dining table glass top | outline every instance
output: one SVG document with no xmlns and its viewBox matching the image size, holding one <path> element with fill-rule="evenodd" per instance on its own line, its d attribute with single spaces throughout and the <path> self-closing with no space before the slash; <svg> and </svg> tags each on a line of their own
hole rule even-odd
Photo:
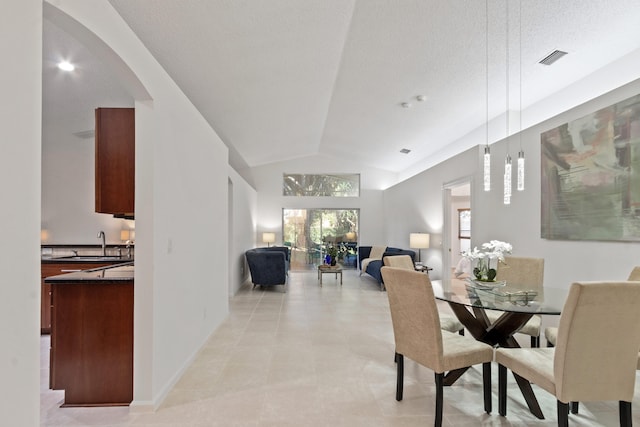
<svg viewBox="0 0 640 427">
<path fill-rule="evenodd" d="M 472 307 L 509 312 L 559 315 L 561 312 L 568 293 L 568 289 L 545 287 L 538 289 L 529 289 L 516 284 L 504 283 L 489 284 L 480 283 L 470 280 L 445 279 L 432 281 L 435 297 L 440 300 Z"/>
</svg>

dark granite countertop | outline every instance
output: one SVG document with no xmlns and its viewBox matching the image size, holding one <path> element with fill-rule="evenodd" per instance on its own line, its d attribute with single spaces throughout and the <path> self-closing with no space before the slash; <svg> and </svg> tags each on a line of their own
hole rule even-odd
<svg viewBox="0 0 640 427">
<path fill-rule="evenodd" d="M 116 284 L 134 280 L 134 261 L 129 263 L 92 269 L 52 276 L 45 278 L 45 283 L 56 284 L 67 283 L 86 284 L 90 283 L 111 284 Z"/>
<path fill-rule="evenodd" d="M 113 256 L 85 255 L 63 256 L 48 256 L 44 255 L 40 258 L 42 263 L 102 263 L 100 264 L 109 263 L 128 263 L 133 261 L 133 258 L 124 256 Z"/>
</svg>

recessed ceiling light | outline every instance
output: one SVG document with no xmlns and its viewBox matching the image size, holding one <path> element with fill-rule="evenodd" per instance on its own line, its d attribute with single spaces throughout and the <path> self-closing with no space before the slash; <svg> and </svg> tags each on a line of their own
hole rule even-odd
<svg viewBox="0 0 640 427">
<path fill-rule="evenodd" d="M 401 106 L 404 108 L 410 108 L 411 106 L 411 104 L 407 102 L 403 102 L 402 104 L 401 102 Z"/>
<path fill-rule="evenodd" d="M 69 62 L 67 61 L 62 61 L 58 63 L 58 68 L 65 71 L 73 71 L 75 68 L 75 66 Z"/>
<path fill-rule="evenodd" d="M 401 153 L 406 154 L 410 153 L 411 150 L 404 148 L 400 150 Z"/>
<path fill-rule="evenodd" d="M 420 102 L 422 102 L 427 100 L 427 96 L 425 95 L 419 95 L 415 98 Z"/>
</svg>

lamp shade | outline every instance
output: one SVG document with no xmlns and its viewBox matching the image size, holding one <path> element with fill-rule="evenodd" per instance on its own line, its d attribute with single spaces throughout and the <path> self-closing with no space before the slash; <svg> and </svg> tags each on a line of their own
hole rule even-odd
<svg viewBox="0 0 640 427">
<path fill-rule="evenodd" d="M 429 248 L 430 240 L 430 235 L 427 233 L 410 233 L 410 240 L 409 247 L 419 249 L 425 248 Z"/>
<path fill-rule="evenodd" d="M 271 232 L 264 232 L 262 235 L 262 239 L 263 243 L 274 243 L 275 241 L 275 233 Z"/>
</svg>

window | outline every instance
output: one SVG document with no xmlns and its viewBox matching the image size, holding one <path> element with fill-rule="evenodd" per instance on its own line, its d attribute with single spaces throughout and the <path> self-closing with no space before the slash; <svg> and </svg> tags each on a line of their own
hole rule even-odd
<svg viewBox="0 0 640 427">
<path fill-rule="evenodd" d="M 467 208 L 463 209 L 458 209 L 458 235 L 460 250 L 460 252 L 466 252 L 470 250 L 471 228 L 471 210 Z"/>
<path fill-rule="evenodd" d="M 338 262 L 344 267 L 356 268 L 359 214 L 359 209 L 285 209 L 283 211 L 283 238 L 285 246 L 289 246 L 291 250 L 290 266 L 293 270 L 314 268 L 319 264 L 321 264 L 328 245 L 339 246 L 342 250 L 338 257 Z"/>
<path fill-rule="evenodd" d="M 299 197 L 308 196 L 333 197 L 359 197 L 360 185 L 360 174 L 285 174 L 283 176 L 283 196 L 295 196 Z"/>
<path fill-rule="evenodd" d="M 458 237 L 461 239 L 471 239 L 471 213 L 470 209 L 458 209 Z"/>
</svg>

